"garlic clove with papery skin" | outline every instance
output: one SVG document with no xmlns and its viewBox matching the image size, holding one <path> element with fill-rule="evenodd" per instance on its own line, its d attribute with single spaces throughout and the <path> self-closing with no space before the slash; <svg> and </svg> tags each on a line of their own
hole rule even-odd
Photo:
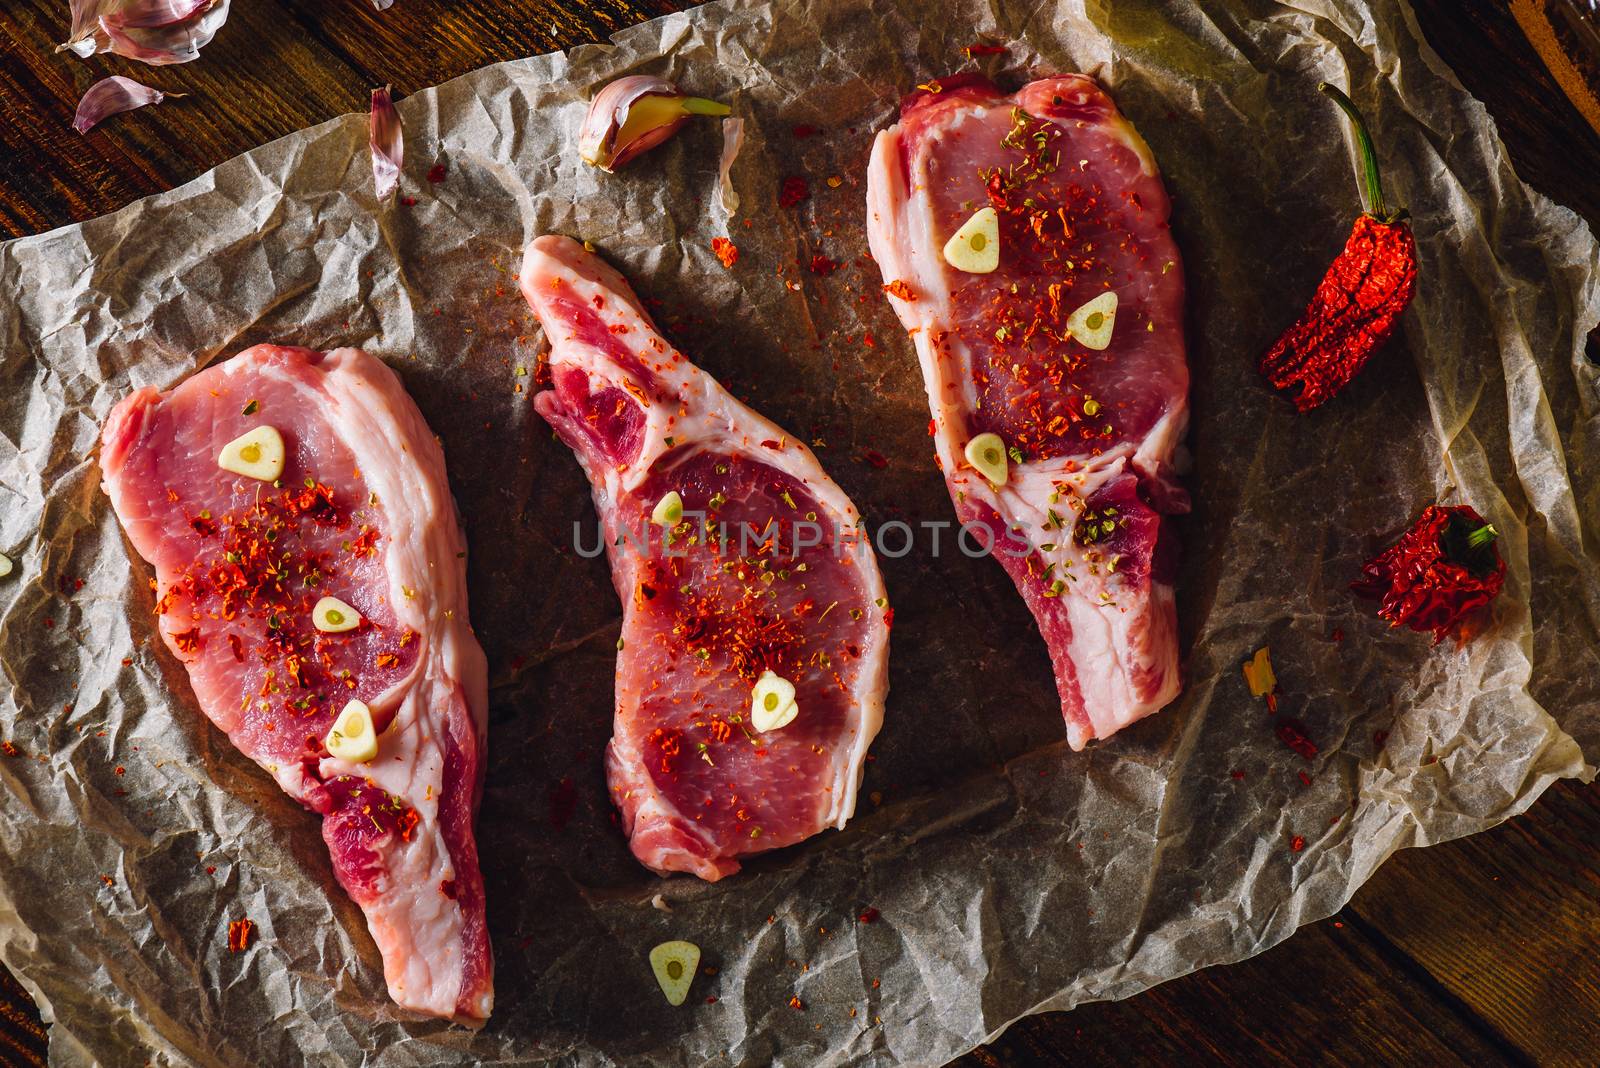
<svg viewBox="0 0 1600 1068">
<path fill-rule="evenodd" d="M 610 173 L 633 158 L 666 141 L 693 115 L 725 116 L 732 110 L 726 105 L 704 98 L 685 96 L 674 83 L 658 77 L 635 75 L 618 79 L 604 86 L 591 101 L 579 137 L 579 154 L 584 161 Z"/>
</svg>

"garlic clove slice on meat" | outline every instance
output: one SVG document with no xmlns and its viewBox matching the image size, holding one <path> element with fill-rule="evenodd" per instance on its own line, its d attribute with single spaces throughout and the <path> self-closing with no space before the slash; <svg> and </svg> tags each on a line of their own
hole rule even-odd
<svg viewBox="0 0 1600 1068">
<path fill-rule="evenodd" d="M 378 749 L 377 737 L 370 708 L 363 701 L 351 700 L 340 713 L 325 740 L 325 747 L 332 756 L 354 763 L 370 762 L 376 757 Z"/>
<path fill-rule="evenodd" d="M 687 941 L 675 940 L 659 944 L 650 951 L 649 957 L 652 969 L 659 985 L 669 1004 L 679 1007 L 686 1000 L 701 959 L 701 949 L 695 944 Z"/>
<path fill-rule="evenodd" d="M 347 603 L 335 597 L 325 596 L 315 604 L 312 614 L 313 624 L 317 630 L 326 633 L 343 633 L 354 629 L 359 626 L 362 618 L 359 612 Z"/>
<path fill-rule="evenodd" d="M 668 528 L 674 527 L 682 520 L 683 512 L 683 503 L 680 494 L 676 491 L 670 491 L 661 497 L 655 506 L 651 514 L 651 522 L 656 525 Z"/>
<path fill-rule="evenodd" d="M 997 488 L 1007 484 L 1009 477 L 1009 462 L 1006 445 L 1003 438 L 995 433 L 987 432 L 970 439 L 965 449 L 965 457 L 968 463 Z"/>
<path fill-rule="evenodd" d="M 1072 312 L 1067 319 L 1066 327 L 1071 336 L 1085 347 L 1094 350 L 1104 350 L 1109 346 L 1113 332 L 1118 302 L 1117 292 L 1107 291 L 1093 298 Z"/>
<path fill-rule="evenodd" d="M 708 99 L 685 96 L 674 83 L 658 77 L 636 75 L 618 79 L 606 85 L 592 99 L 580 132 L 578 145 L 580 156 L 585 162 L 610 172 L 668 139 L 693 115 L 727 116 L 731 110 L 728 106 Z"/>
<path fill-rule="evenodd" d="M 751 717 L 754 728 L 762 733 L 783 728 L 793 721 L 799 713 L 794 684 L 768 669 L 761 675 L 752 691 Z"/>
<path fill-rule="evenodd" d="M 278 430 L 270 425 L 263 425 L 254 428 L 225 445 L 218 456 L 217 464 L 222 470 L 271 483 L 281 477 L 285 466 L 286 452 L 283 440 Z"/>
<path fill-rule="evenodd" d="M 946 243 L 942 253 L 947 263 L 966 273 L 983 274 L 992 273 L 999 266 L 1000 239 L 998 215 L 993 207 L 984 207 L 975 212 Z"/>
</svg>

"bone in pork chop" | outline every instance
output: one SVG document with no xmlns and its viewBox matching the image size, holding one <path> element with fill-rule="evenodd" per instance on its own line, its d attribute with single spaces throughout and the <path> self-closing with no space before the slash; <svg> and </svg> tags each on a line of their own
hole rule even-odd
<svg viewBox="0 0 1600 1068">
<path fill-rule="evenodd" d="M 288 794 L 323 817 L 322 829 L 338 880 L 363 910 L 381 953 L 390 994 L 405 1009 L 475 1024 L 488 1017 L 493 1003 L 492 970 L 473 823 L 482 784 L 487 696 L 485 659 L 468 622 L 462 540 L 439 446 L 393 371 L 355 348 L 324 353 L 263 344 L 193 376 L 167 394 L 143 388 L 115 407 L 102 433 L 104 487 L 136 551 L 154 566 L 159 632 L 186 669 L 202 710 L 242 753 L 265 768 Z"/>
<path fill-rule="evenodd" d="M 877 136 L 868 176 L 868 235 L 892 305 L 916 344 L 931 405 L 936 453 L 961 520 L 984 532 L 1037 621 L 1052 658 L 1069 742 L 1075 750 L 1165 706 L 1180 690 L 1173 587 L 1177 550 L 1165 516 L 1188 509 L 1170 466 L 1186 427 L 1188 374 L 1183 343 L 1183 273 L 1168 224 L 1170 205 L 1148 148 L 1094 80 L 1078 74 L 1042 79 L 1007 97 L 982 77 L 965 75 L 925 88 L 904 101 L 900 123 Z M 998 244 L 982 235 L 986 217 Z"/>
<path fill-rule="evenodd" d="M 842 827 L 852 814 L 868 747 L 880 727 L 886 690 L 889 612 L 878 568 L 851 502 L 823 471 L 809 448 L 731 397 L 720 385 L 663 340 L 622 276 L 567 238 L 546 236 L 529 245 L 521 273 L 522 290 L 547 332 L 553 388 L 537 396 L 536 408 L 577 456 L 592 485 L 624 614 L 617 662 L 614 734 L 607 751 L 608 782 L 636 858 L 658 873 L 682 871 L 713 881 L 738 871 L 740 857 L 797 843 L 829 827 Z"/>
</svg>

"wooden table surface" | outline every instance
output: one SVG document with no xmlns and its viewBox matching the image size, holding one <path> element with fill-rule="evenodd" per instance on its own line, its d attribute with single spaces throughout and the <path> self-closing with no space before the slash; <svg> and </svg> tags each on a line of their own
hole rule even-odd
<svg viewBox="0 0 1600 1068">
<path fill-rule="evenodd" d="M 964 1067 L 1188 1062 L 1227 1064 L 1600 1064 L 1600 788 L 1562 782 L 1522 817 L 1480 836 L 1394 857 L 1335 918 L 1306 927 L 1284 945 L 1249 961 L 1177 979 L 1137 997 L 1024 1020 L 994 1043 L 956 1062 Z M 380 15 L 363 0 L 257 0 L 235 4 L 228 25 L 199 61 L 182 68 L 140 68 L 109 56 L 85 62 L 51 52 L 65 34 L 67 0 L 9 0 L 0 23 L 0 238 L 26 235 L 95 216 L 187 181 L 241 151 L 344 112 L 366 110 L 368 88 L 391 81 L 403 95 L 490 63 L 600 39 L 633 22 L 685 6 L 666 0 L 404 0 Z M 1425 34 L 1470 90 L 1488 105 L 1523 179 L 1600 225 L 1600 140 L 1558 88 L 1498 0 L 1417 0 L 1416 11 Z M 129 73 L 160 87 L 182 84 L 195 95 L 183 108 L 151 109 L 81 137 L 69 127 L 77 98 L 93 79 L 107 73 Z M 0 968 L 0 1063 L 42 1064 L 46 1035 L 24 990 Z"/>
</svg>

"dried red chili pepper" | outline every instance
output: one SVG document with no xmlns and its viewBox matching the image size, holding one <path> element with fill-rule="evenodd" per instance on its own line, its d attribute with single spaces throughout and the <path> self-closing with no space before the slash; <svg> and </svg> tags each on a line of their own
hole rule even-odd
<svg viewBox="0 0 1600 1068">
<path fill-rule="evenodd" d="M 1289 393 L 1299 412 L 1309 411 L 1337 395 L 1393 333 L 1399 318 L 1412 299 L 1417 272 L 1416 246 L 1404 209 L 1389 213 L 1385 204 L 1375 151 L 1364 122 L 1349 97 L 1325 82 L 1318 89 L 1333 98 L 1353 121 L 1362 158 L 1364 212 L 1357 220 L 1344 249 L 1329 268 L 1300 319 L 1284 333 L 1260 360 L 1259 370 L 1278 391 Z"/>
<path fill-rule="evenodd" d="M 1405 625 L 1417 631 L 1432 631 L 1437 643 L 1466 616 L 1489 603 L 1502 590 L 1506 566 L 1494 544 L 1498 532 L 1467 504 L 1449 507 L 1429 506 L 1398 542 L 1363 566 L 1363 577 L 1350 587 L 1358 595 L 1381 600 L 1379 614 L 1393 626 Z"/>
</svg>

